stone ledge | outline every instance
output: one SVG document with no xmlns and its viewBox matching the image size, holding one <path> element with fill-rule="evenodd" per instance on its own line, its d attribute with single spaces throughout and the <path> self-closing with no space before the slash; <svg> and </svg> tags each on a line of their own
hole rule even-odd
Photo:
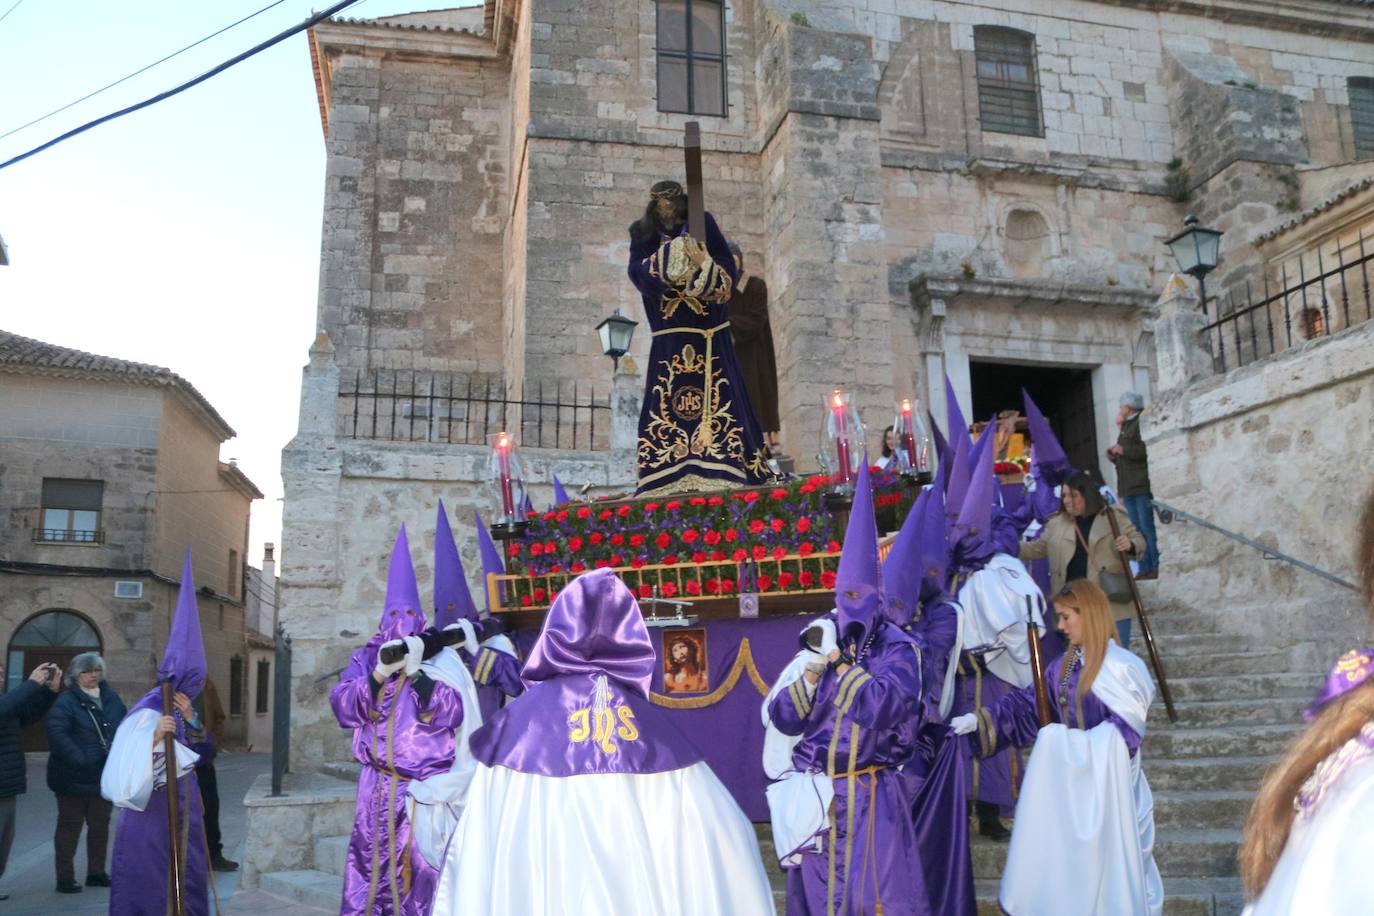
<svg viewBox="0 0 1374 916">
<path fill-rule="evenodd" d="M 271 797 L 271 773 L 259 774 L 244 799 L 248 822 L 241 885 L 250 889 L 258 888 L 262 874 L 310 868 L 313 864 L 313 841 L 315 837 L 346 835 L 351 831 L 355 807 L 356 785 L 325 774 L 307 772 L 287 774 L 283 787 L 286 794 L 280 797 Z"/>
<path fill-rule="evenodd" d="M 1111 286 L 1067 285 L 1051 281 L 998 278 L 971 278 L 955 275 L 922 274 L 911 281 L 909 287 L 914 305 L 921 311 L 930 311 L 933 303 L 939 301 L 946 305 L 957 304 L 965 297 L 982 303 L 995 302 L 1017 306 L 1032 304 L 1043 306 L 1077 305 L 1090 309 L 1104 308 L 1131 313 L 1139 312 L 1153 314 L 1155 307 L 1155 295 L 1148 290 L 1132 290 Z"/>
</svg>

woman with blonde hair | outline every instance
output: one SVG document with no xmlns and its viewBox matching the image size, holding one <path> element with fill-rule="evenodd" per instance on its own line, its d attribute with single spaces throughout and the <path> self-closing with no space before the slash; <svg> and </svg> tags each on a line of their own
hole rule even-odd
<svg viewBox="0 0 1374 916">
<path fill-rule="evenodd" d="M 1368 912 L 1374 883 L 1368 867 L 1374 856 L 1374 728 L 1374 647 L 1347 651 L 1335 663 L 1320 694 L 1304 714 L 1311 724 L 1266 775 L 1246 823 L 1239 859 L 1246 896 L 1252 902 L 1247 916 L 1301 913 Z M 1374 492 L 1367 495 L 1357 532 L 1357 565 L 1366 606 L 1374 617 Z"/>
<path fill-rule="evenodd" d="M 998 899 L 1008 914 L 1160 914 L 1164 892 L 1152 854 L 1154 832 L 1151 793 L 1141 768 L 1139 751 L 1155 687 L 1143 662 L 1119 646 L 1108 596 L 1092 581 L 1081 579 L 1070 582 L 1053 598 L 1059 626 L 1070 647 L 1049 665 L 1045 679 L 1051 695 L 1051 724 L 1041 727 L 1033 685 L 1005 696 L 993 705 L 951 720 L 953 734 L 968 735 L 974 756 L 985 757 L 1008 745 L 1034 745 L 1017 804 L 1015 826 Z"/>
</svg>

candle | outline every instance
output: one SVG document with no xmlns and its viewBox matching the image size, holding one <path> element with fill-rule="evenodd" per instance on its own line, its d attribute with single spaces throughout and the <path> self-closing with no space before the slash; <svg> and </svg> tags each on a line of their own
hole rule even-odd
<svg viewBox="0 0 1374 916">
<path fill-rule="evenodd" d="M 515 514 L 510 463 L 510 441 L 505 432 L 498 435 L 496 446 L 498 455 L 500 479 L 503 505 L 503 514 L 506 519 L 514 519 Z"/>
<path fill-rule="evenodd" d="M 921 470 L 921 464 L 918 458 L 914 435 L 914 427 L 912 413 L 912 406 L 909 400 L 904 399 L 901 404 L 901 416 L 902 424 L 900 436 L 900 442 L 906 453 L 908 465 L 912 470 Z"/>
<path fill-rule="evenodd" d="M 837 388 L 832 395 L 832 414 L 835 431 L 837 461 L 839 466 L 837 482 L 847 483 L 852 480 L 852 472 L 850 458 L 850 450 L 847 411 L 843 393 Z"/>
</svg>

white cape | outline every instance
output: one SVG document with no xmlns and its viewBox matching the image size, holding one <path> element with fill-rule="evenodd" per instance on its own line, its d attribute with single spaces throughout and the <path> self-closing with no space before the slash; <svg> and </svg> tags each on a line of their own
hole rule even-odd
<svg viewBox="0 0 1374 916">
<path fill-rule="evenodd" d="M 1058 722 L 1040 730 L 1029 761 L 1016 810 L 1016 819 L 998 901 L 1011 916 L 1122 914 L 1136 916 L 1159 916 L 1163 907 L 1163 886 L 1152 854 L 1154 834 L 1152 795 L 1141 767 L 1140 752 L 1132 759 L 1118 728 L 1106 721 L 1089 730 L 1070 729 Z M 1143 737 L 1147 712 L 1154 690 L 1148 671 L 1138 658 L 1109 641 L 1107 655 L 1091 691 Z"/>
<path fill-rule="evenodd" d="M 1246 916 L 1299 916 L 1303 914 L 1369 913 L 1374 893 L 1374 872 L 1370 867 L 1374 853 L 1374 759 L 1353 765 L 1321 801 L 1310 819 L 1298 816 L 1277 864 L 1259 899 L 1246 912 Z"/>
<path fill-rule="evenodd" d="M 1043 616 L 1044 596 L 1022 563 L 1017 559 L 1005 554 L 996 554 L 982 569 L 970 575 L 958 594 L 958 602 L 962 607 L 962 649 L 982 652 L 987 669 L 1002 680 L 1023 689 L 1031 684 L 1030 651 L 1027 629 L 1027 597 L 1031 603 L 1031 615 L 1041 636 L 1045 631 Z"/>
<path fill-rule="evenodd" d="M 161 743 L 154 749 L 152 740 L 161 714 L 145 707 L 125 717 L 118 727 L 102 772 L 100 794 L 116 806 L 141 811 L 145 810 L 154 788 L 166 784 L 163 749 Z M 179 774 L 190 773 L 200 756 L 180 742 L 174 742 Z"/>
<path fill-rule="evenodd" d="M 431 912 L 436 916 L 552 916 L 556 914 L 614 914 L 618 916 L 752 916 L 776 912 L 752 825 L 708 766 L 703 762 L 655 775 L 593 774 L 554 778 L 478 764 L 466 809 L 446 852 Z"/>
<path fill-rule="evenodd" d="M 468 669 L 453 649 L 445 647 L 441 652 L 422 664 L 421 668 L 433 681 L 445 683 L 459 693 L 463 706 L 463 719 L 455 735 L 455 758 L 450 770 L 425 779 L 411 782 L 408 787 L 407 816 L 411 825 L 415 846 L 426 861 L 436 868 L 441 864 L 444 850 L 461 814 L 476 764 L 469 750 L 468 739 L 483 724 L 475 684 Z"/>
</svg>

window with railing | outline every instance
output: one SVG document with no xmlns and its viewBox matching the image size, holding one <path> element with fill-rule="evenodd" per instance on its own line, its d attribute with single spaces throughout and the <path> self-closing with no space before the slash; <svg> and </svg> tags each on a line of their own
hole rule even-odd
<svg viewBox="0 0 1374 916">
<path fill-rule="evenodd" d="M 1350 77 L 1347 83 L 1350 112 L 1356 159 L 1367 159 L 1374 158 L 1374 77 Z"/>
<path fill-rule="evenodd" d="M 1039 137 L 1043 134 L 1035 54 L 1035 38 L 1032 34 L 1008 28 L 978 25 L 974 30 L 976 70 L 982 131 Z"/>
<path fill-rule="evenodd" d="M 230 692 L 229 715 L 242 715 L 244 710 L 245 665 L 243 659 L 236 655 L 230 659 Z"/>
<path fill-rule="evenodd" d="M 271 681 L 270 677 L 271 663 L 265 659 L 259 659 L 256 668 L 256 680 L 255 713 L 261 715 L 268 713 L 269 709 L 269 692 L 271 688 Z"/>
<path fill-rule="evenodd" d="M 713 0 L 658 0 L 656 7 L 657 96 L 659 111 L 716 116 L 726 116 L 724 3 Z"/>
<path fill-rule="evenodd" d="M 35 533 L 35 541 L 74 543 L 103 543 L 103 533 L 100 526 L 103 495 L 103 480 L 44 478 L 42 485 L 42 503 L 40 524 Z"/>
</svg>

